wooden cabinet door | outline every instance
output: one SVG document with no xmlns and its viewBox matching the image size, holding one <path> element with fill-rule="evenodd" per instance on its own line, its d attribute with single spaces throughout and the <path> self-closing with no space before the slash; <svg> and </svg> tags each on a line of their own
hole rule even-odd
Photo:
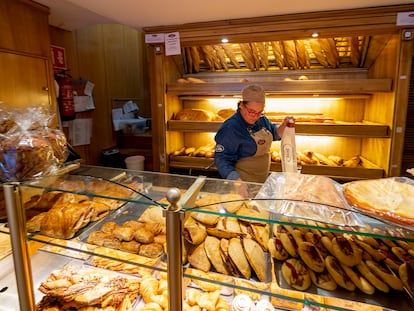
<svg viewBox="0 0 414 311">
<path fill-rule="evenodd" d="M 0 102 L 3 102 L 3 107 L 10 108 L 16 107 L 21 108 L 38 106 L 42 106 L 46 108 L 52 108 L 51 91 L 52 89 L 49 84 L 48 73 L 49 72 L 47 59 L 40 57 L 36 57 L 4 52 L 0 52 Z"/>
</svg>

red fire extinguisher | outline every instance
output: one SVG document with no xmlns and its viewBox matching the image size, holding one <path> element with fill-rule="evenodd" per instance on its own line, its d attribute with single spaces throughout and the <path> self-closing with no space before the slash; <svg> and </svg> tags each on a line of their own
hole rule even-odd
<svg viewBox="0 0 414 311">
<path fill-rule="evenodd" d="M 60 115 L 62 120 L 66 121 L 75 119 L 75 108 L 74 104 L 72 80 L 70 75 L 65 71 L 64 71 L 56 75 L 56 79 L 59 86 L 58 102 L 59 106 Z"/>
</svg>

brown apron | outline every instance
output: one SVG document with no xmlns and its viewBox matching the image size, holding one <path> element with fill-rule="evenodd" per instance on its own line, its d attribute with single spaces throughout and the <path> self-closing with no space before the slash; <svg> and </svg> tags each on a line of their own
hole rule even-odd
<svg viewBox="0 0 414 311">
<path fill-rule="evenodd" d="M 264 128 L 263 128 L 255 133 L 249 133 L 255 141 L 257 146 L 257 151 L 253 156 L 240 159 L 237 161 L 235 167 L 240 176 L 243 181 L 263 183 L 267 178 L 269 173 L 270 167 L 270 148 L 273 140 L 273 136 L 271 132 Z"/>
</svg>

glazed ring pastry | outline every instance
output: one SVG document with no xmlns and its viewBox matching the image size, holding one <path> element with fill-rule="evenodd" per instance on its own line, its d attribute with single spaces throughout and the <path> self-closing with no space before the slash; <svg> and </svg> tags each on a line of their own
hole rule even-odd
<svg viewBox="0 0 414 311">
<path fill-rule="evenodd" d="M 339 261 L 334 257 L 329 255 L 325 259 L 326 267 L 329 273 L 333 278 L 338 285 L 343 288 L 349 291 L 354 291 L 355 289 L 355 285 L 350 279 L 342 268 Z"/>
<path fill-rule="evenodd" d="M 337 284 L 333 278 L 326 269 L 322 273 L 317 273 L 311 270 L 309 272 L 313 284 L 318 287 L 326 290 L 333 291 L 337 288 Z"/>
<path fill-rule="evenodd" d="M 387 268 L 376 262 L 368 260 L 366 264 L 371 271 L 378 277 L 385 281 L 390 287 L 396 290 L 403 290 L 403 285 L 402 281 L 387 269 Z"/>
<path fill-rule="evenodd" d="M 351 240 L 344 237 L 336 236 L 332 241 L 332 249 L 333 253 L 338 260 L 343 264 L 350 267 L 354 266 L 361 262 L 362 258 L 362 250 Z"/>
<path fill-rule="evenodd" d="M 341 266 L 345 272 L 355 285 L 363 292 L 369 295 L 373 295 L 375 291 L 375 287 L 368 282 L 366 278 L 363 277 L 360 273 L 355 271 L 351 268 L 345 265 L 341 264 Z"/>
<path fill-rule="evenodd" d="M 286 260 L 289 256 L 288 252 L 287 252 L 283 246 L 282 242 L 281 242 L 280 238 L 276 237 L 272 237 L 274 238 L 269 239 L 268 243 L 268 247 L 271 257 L 281 261 Z"/>
<path fill-rule="evenodd" d="M 383 292 L 388 293 L 389 291 L 389 286 L 374 274 L 371 271 L 367 266 L 364 261 L 360 261 L 362 262 L 360 263 L 356 266 L 358 270 L 374 287 L 379 290 Z"/>
<path fill-rule="evenodd" d="M 414 260 L 410 260 L 399 267 L 399 274 L 400 278 L 404 285 L 410 292 L 412 294 L 414 294 Z"/>
<path fill-rule="evenodd" d="M 292 235 L 286 232 L 282 232 L 281 234 L 280 232 L 280 239 L 282 244 L 285 249 L 289 254 L 292 257 L 296 257 L 298 256 L 297 249 L 297 245 Z"/>
<path fill-rule="evenodd" d="M 307 290 L 311 285 L 311 281 L 309 271 L 302 261 L 295 258 L 291 258 L 284 261 L 281 268 L 282 274 L 284 278 L 288 285 L 298 290 Z"/>
<path fill-rule="evenodd" d="M 325 263 L 323 258 L 317 247 L 309 242 L 302 242 L 298 244 L 298 252 L 301 258 L 308 267 L 312 270 L 316 272 L 322 272 L 325 268 Z"/>
</svg>

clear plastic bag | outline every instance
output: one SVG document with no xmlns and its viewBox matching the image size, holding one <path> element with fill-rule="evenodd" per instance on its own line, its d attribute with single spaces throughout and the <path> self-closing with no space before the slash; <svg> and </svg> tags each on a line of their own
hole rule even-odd
<svg viewBox="0 0 414 311">
<path fill-rule="evenodd" d="M 8 110 L 2 109 L 2 120 L 0 120 L 0 124 L 4 125 L 0 134 L 0 180 L 4 182 L 9 181 L 17 181 L 53 174 L 66 159 L 69 154 L 66 138 L 62 131 L 48 127 L 49 122 L 53 116 L 47 111 L 40 107 L 31 107 L 33 108 Z"/>
<path fill-rule="evenodd" d="M 325 176 L 300 174 L 298 173 L 271 173 L 256 197 L 261 206 L 269 210 L 275 218 L 283 216 L 299 219 L 306 219 L 341 226 L 363 226 L 362 220 L 353 212 L 343 194 L 341 184 Z"/>
</svg>

